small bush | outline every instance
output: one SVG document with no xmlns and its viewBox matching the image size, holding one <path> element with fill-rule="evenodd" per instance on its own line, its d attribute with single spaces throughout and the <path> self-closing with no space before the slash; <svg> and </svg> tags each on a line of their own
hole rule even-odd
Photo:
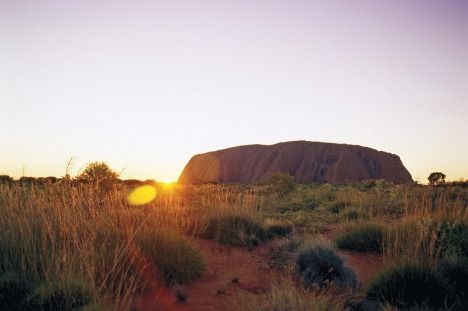
<svg viewBox="0 0 468 311">
<path fill-rule="evenodd" d="M 384 228 L 382 225 L 374 224 L 364 224 L 352 228 L 341 236 L 337 237 L 335 241 L 337 246 L 342 249 L 352 250 L 358 252 L 382 252 L 382 243 L 384 235 Z"/>
<path fill-rule="evenodd" d="M 317 209 L 320 205 L 320 202 L 316 199 L 312 198 L 308 198 L 303 201 L 303 203 L 304 205 L 307 210 L 313 210 Z"/>
<path fill-rule="evenodd" d="M 278 238 L 282 238 L 287 236 L 292 233 L 293 228 L 291 223 L 288 222 L 288 223 L 276 220 L 267 220 L 265 224 L 266 236 L 270 239 Z"/>
<path fill-rule="evenodd" d="M 266 181 L 268 185 L 268 189 L 273 192 L 277 193 L 279 197 L 284 197 L 291 192 L 296 188 L 296 182 L 294 176 L 292 176 L 286 173 L 282 173 L 278 172 L 270 175 Z"/>
<path fill-rule="evenodd" d="M 217 240 L 219 242 L 227 245 L 256 246 L 260 244 L 260 242 L 266 240 L 266 233 L 261 223 L 256 219 L 252 217 L 241 215 L 221 215 L 210 218 L 207 228 L 203 235 L 206 238 Z"/>
<path fill-rule="evenodd" d="M 328 210 L 332 213 L 337 214 L 341 212 L 346 206 L 347 204 L 344 202 L 336 202 L 328 207 Z"/>
<path fill-rule="evenodd" d="M 33 282 L 26 280 L 18 274 L 10 273 L 5 273 L 0 276 L 0 307 L 4 307 L 8 306 L 9 310 L 24 310 L 26 307 L 26 299 L 29 294 L 34 288 Z"/>
<path fill-rule="evenodd" d="M 468 310 L 468 258 L 446 258 L 439 263 L 439 269 L 448 282 L 452 285 L 454 299 L 456 302 L 456 308 L 462 310 Z"/>
<path fill-rule="evenodd" d="M 415 307 L 426 307 L 436 309 L 443 308 L 451 291 L 450 285 L 444 277 L 431 266 L 420 264 L 407 263 L 398 265 L 383 271 L 376 277 L 370 285 L 367 291 L 367 299 L 374 300 L 384 303 L 386 302 L 400 309 L 405 309 Z"/>
<path fill-rule="evenodd" d="M 356 210 L 353 209 L 346 212 L 344 216 L 345 216 L 345 218 L 349 220 L 368 219 L 370 218 L 368 212 L 364 211 L 365 212 Z"/>
<path fill-rule="evenodd" d="M 97 296 L 97 292 L 88 286 L 86 282 L 79 280 L 69 279 L 64 281 L 53 281 L 40 284 L 28 298 L 28 303 L 33 309 L 54 310 L 75 310 L 83 307 L 91 303 Z"/>
<path fill-rule="evenodd" d="M 167 284 L 181 284 L 188 283 L 201 276 L 205 269 L 206 263 L 201 251 L 195 247 L 189 239 L 181 235 L 176 234 L 166 229 L 146 228 L 139 232 L 136 238 L 136 242 L 142 251 L 158 268 L 160 275 Z"/>
<path fill-rule="evenodd" d="M 323 287 L 329 284 L 334 284 L 340 287 L 351 287 L 353 288 L 357 286 L 357 278 L 354 272 L 343 265 L 343 260 L 335 251 L 332 247 L 321 242 L 317 242 L 301 251 L 296 262 L 299 273 L 303 278 L 306 286 L 310 287 L 315 284 L 321 287 Z"/>
</svg>

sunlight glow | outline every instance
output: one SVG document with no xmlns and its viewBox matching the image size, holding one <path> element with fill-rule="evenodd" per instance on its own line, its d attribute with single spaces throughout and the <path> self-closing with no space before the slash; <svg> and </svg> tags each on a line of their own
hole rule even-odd
<svg viewBox="0 0 468 311">
<path fill-rule="evenodd" d="M 127 200 L 129 204 L 134 205 L 143 205 L 148 203 L 155 199 L 157 194 L 157 191 L 155 187 L 149 185 L 145 185 L 135 189 L 127 196 Z"/>
</svg>

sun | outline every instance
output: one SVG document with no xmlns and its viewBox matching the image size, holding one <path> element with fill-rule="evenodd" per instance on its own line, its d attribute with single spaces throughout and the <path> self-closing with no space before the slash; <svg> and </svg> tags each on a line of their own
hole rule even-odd
<svg viewBox="0 0 468 311">
<path fill-rule="evenodd" d="M 169 185 L 173 182 L 172 181 L 167 179 L 163 182 L 167 185 Z"/>
</svg>

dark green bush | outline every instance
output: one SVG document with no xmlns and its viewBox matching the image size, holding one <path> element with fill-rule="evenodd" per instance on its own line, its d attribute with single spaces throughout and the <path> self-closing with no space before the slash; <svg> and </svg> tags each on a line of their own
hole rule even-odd
<svg viewBox="0 0 468 311">
<path fill-rule="evenodd" d="M 163 229 L 145 228 L 139 232 L 136 238 L 136 243 L 151 262 L 155 264 L 159 271 L 160 275 L 167 284 L 182 284 L 191 282 L 201 276 L 205 269 L 206 263 L 201 251 L 193 245 L 189 239 L 183 236 L 170 231 L 170 229 Z"/>
<path fill-rule="evenodd" d="M 452 286 L 453 292 L 453 297 L 456 302 L 456 310 L 468 310 L 468 258 L 446 258 L 439 263 L 439 267 L 440 271 L 446 279 Z"/>
<path fill-rule="evenodd" d="M 341 212 L 341 210 L 345 208 L 347 204 L 344 202 L 336 202 L 329 206 L 328 209 L 331 213 L 337 214 Z"/>
<path fill-rule="evenodd" d="M 432 267 L 428 265 L 407 263 L 398 265 L 383 271 L 371 282 L 366 294 L 368 299 L 378 301 L 382 303 L 387 303 L 400 309 L 406 309 L 414 307 L 425 307 L 435 309 L 443 308 L 450 297 L 451 289 L 450 283 L 444 278 L 442 274 Z"/>
<path fill-rule="evenodd" d="M 39 309 L 42 310 L 76 310 L 90 304 L 97 296 L 97 292 L 90 288 L 84 280 L 73 279 L 62 281 L 52 281 L 40 284 L 32 293 L 28 298 L 28 305 L 35 310 Z"/>
<path fill-rule="evenodd" d="M 292 233 L 293 227 L 291 223 L 287 223 L 278 221 L 271 221 L 265 225 L 266 236 L 270 239 L 281 238 L 285 237 Z"/>
<path fill-rule="evenodd" d="M 306 286 L 310 287 L 315 284 L 322 287 L 333 284 L 343 288 L 348 287 L 357 287 L 357 278 L 354 272 L 348 268 L 344 266 L 343 260 L 332 247 L 321 242 L 317 242 L 301 251 L 297 259 L 296 263 L 299 273 L 302 277 Z"/>
<path fill-rule="evenodd" d="M 266 241 L 266 232 L 259 220 L 252 217 L 240 215 L 222 215 L 220 216 L 216 216 L 210 219 L 207 227 L 203 235 L 206 238 L 217 240 L 219 242 L 228 245 L 255 246 L 259 245 L 261 241 Z"/>
<path fill-rule="evenodd" d="M 341 249 L 345 249 L 354 251 L 359 252 L 382 252 L 382 243 L 384 235 L 384 226 L 376 224 L 363 224 L 352 228 L 336 238 L 335 242 L 337 246 Z"/>
<path fill-rule="evenodd" d="M 26 301 L 27 297 L 34 288 L 34 283 L 30 281 L 24 279 L 21 275 L 13 273 L 2 273 L 0 276 L 0 309 L 4 310 L 8 308 L 8 310 L 27 310 L 27 306 Z"/>
<path fill-rule="evenodd" d="M 437 234 L 439 238 L 440 242 L 438 244 L 441 248 L 441 256 L 444 257 L 455 256 L 468 258 L 468 223 L 453 222 L 451 223 L 447 221 L 443 222 Z"/>
</svg>

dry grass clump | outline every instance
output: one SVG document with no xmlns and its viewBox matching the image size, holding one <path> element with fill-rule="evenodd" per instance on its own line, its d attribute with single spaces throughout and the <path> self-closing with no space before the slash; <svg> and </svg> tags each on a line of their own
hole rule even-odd
<svg viewBox="0 0 468 311">
<path fill-rule="evenodd" d="M 269 311 L 273 310 L 278 311 L 339 311 L 346 310 L 344 298 L 330 294 L 325 291 L 316 291 L 302 288 L 297 286 L 291 279 L 286 277 L 276 281 L 272 282 L 270 286 L 264 294 L 244 297 L 236 297 L 236 303 L 241 302 L 241 310 L 252 311 Z"/>
<path fill-rule="evenodd" d="M 299 253 L 296 263 L 299 273 L 303 279 L 304 283 L 307 287 L 317 286 L 322 288 L 331 285 L 335 285 L 342 288 L 355 288 L 358 283 L 357 276 L 352 270 L 345 266 L 343 260 L 330 245 L 320 241 L 316 241 L 299 252 Z"/>
<path fill-rule="evenodd" d="M 370 223 L 366 224 L 361 224 L 350 228 L 336 238 L 335 242 L 338 248 L 343 249 L 359 252 L 376 252 L 381 253 L 382 251 L 383 240 L 385 231 L 385 226 L 381 224 L 373 223 L 375 224 Z"/>
<path fill-rule="evenodd" d="M 201 251 L 193 245 L 189 238 L 172 232 L 170 228 L 158 228 L 146 227 L 138 232 L 135 239 L 137 245 L 149 261 L 157 267 L 158 275 L 154 277 L 161 277 L 167 285 L 180 284 L 188 283 L 201 276 L 205 269 L 206 263 Z"/>
</svg>

